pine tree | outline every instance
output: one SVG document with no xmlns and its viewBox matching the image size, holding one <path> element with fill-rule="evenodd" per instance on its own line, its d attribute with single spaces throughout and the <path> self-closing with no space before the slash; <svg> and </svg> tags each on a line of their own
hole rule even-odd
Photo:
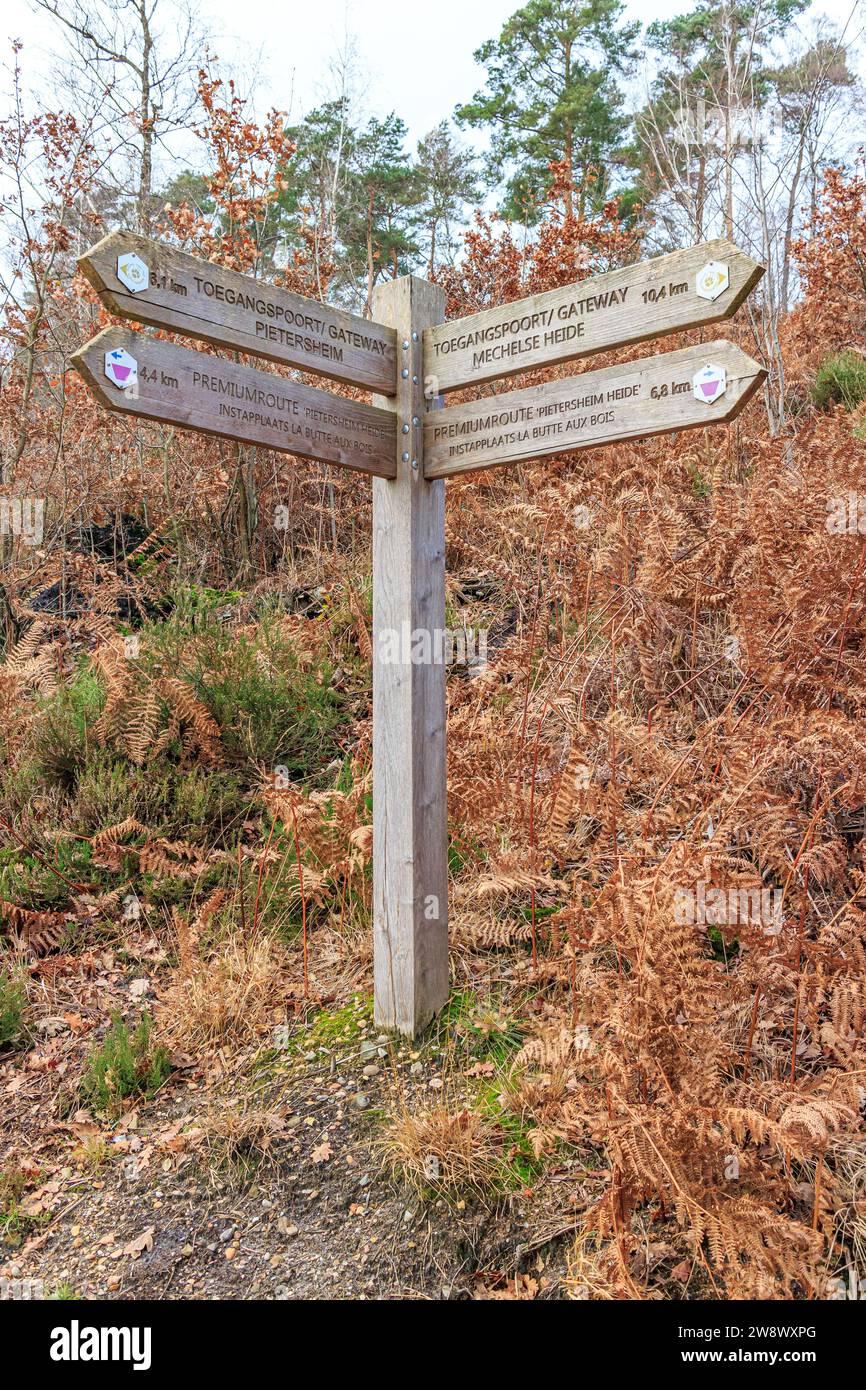
<svg viewBox="0 0 866 1390">
<path fill-rule="evenodd" d="M 474 154 L 458 146 L 452 135 L 447 122 L 443 121 L 419 141 L 417 149 L 416 176 L 421 199 L 417 220 L 422 227 L 427 259 L 427 274 L 433 276 L 438 255 L 449 261 L 454 254 L 453 225 L 460 221 L 465 204 L 476 201 L 479 196 L 479 182 Z"/>
<path fill-rule="evenodd" d="M 508 179 L 502 212 L 524 222 L 535 222 L 541 214 L 551 182 L 550 163 L 566 163 L 575 192 L 568 197 L 567 212 L 584 216 L 609 196 L 614 162 L 628 124 L 616 75 L 627 73 L 633 56 L 631 47 L 640 25 L 622 23 L 624 7 L 618 0 L 531 0 L 505 24 L 498 39 L 487 40 L 473 55 L 487 70 L 487 87 L 456 112 L 461 124 L 492 130 L 489 170 L 492 180 Z"/>
<path fill-rule="evenodd" d="M 352 273 L 343 254 L 342 236 L 343 224 L 349 214 L 351 166 L 357 135 L 351 123 L 348 98 L 343 97 L 325 103 L 309 112 L 303 121 L 288 131 L 297 149 L 286 172 L 287 187 L 280 200 L 283 255 L 299 250 L 311 255 L 318 294 L 323 297 L 330 286 L 338 296 L 352 285 Z"/>
<path fill-rule="evenodd" d="M 364 313 L 371 314 L 373 289 L 386 269 L 395 277 L 410 272 L 420 250 L 413 236 L 417 220 L 418 182 L 416 172 L 405 149 L 407 128 L 399 117 L 392 113 L 383 120 L 371 118 L 355 139 L 350 173 L 351 195 L 349 210 L 342 224 L 342 232 L 347 253 L 355 268 L 356 278 L 364 283 Z"/>
</svg>

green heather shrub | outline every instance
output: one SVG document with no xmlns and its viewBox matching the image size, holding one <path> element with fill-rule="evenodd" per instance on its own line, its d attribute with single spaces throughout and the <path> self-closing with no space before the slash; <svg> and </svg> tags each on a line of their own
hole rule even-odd
<svg viewBox="0 0 866 1390">
<path fill-rule="evenodd" d="M 176 674 L 190 683 L 196 696 L 205 704 L 222 729 L 221 742 L 229 757 L 240 763 L 257 763 L 270 769 L 283 764 L 292 779 L 308 777 L 336 755 L 334 734 L 342 716 L 340 696 L 330 687 L 331 667 L 325 662 L 309 667 L 300 660 L 295 642 L 280 624 L 278 617 L 266 611 L 261 617 L 254 637 L 238 633 L 212 615 L 200 616 L 195 642 L 177 640 L 176 624 L 166 623 L 150 630 L 146 638 L 155 660 L 168 658 L 175 662 Z"/>
<path fill-rule="evenodd" d="M 75 839 L 58 838 L 53 844 L 50 839 L 40 840 L 36 838 L 32 852 L 15 843 L 0 848 L 0 898 L 29 910 L 44 911 L 61 911 L 68 905 L 70 898 L 70 883 L 96 883 L 105 881 L 102 872 L 93 865 L 91 848 L 88 843 Z"/>
<path fill-rule="evenodd" d="M 26 992 L 22 984 L 6 971 L 0 971 L 0 1049 L 13 1045 L 19 1040 L 23 1032 L 23 1014 L 27 999 Z"/>
<path fill-rule="evenodd" d="M 118 1014 L 113 1014 L 111 1026 L 102 1044 L 91 1049 L 81 1085 L 83 1099 L 97 1112 L 119 1114 L 124 1099 L 133 1096 L 150 1096 L 161 1086 L 171 1069 L 168 1053 L 163 1047 L 154 1045 L 151 1036 L 151 1020 L 148 1012 L 144 1011 L 136 1028 L 132 1032 Z"/>
<path fill-rule="evenodd" d="M 89 835 L 132 816 L 156 834 L 168 838 L 219 846 L 233 846 L 249 805 L 235 773 L 201 766 L 177 767 L 164 756 L 140 768 L 114 753 L 95 748 L 80 774 L 71 808 L 71 828 L 78 834 Z"/>
<path fill-rule="evenodd" d="M 29 751 L 18 755 L 4 756 L 4 751 L 0 748 L 0 813 L 5 819 L 14 823 L 30 808 L 36 795 L 41 796 L 48 810 L 46 796 L 55 798 L 59 809 L 63 801 L 63 793 L 59 787 L 46 788 L 42 775 L 40 763 Z M 54 821 L 54 815 L 46 818 Z"/>
<path fill-rule="evenodd" d="M 866 399 L 866 357 L 850 348 L 833 354 L 825 359 L 818 371 L 812 393 L 814 403 L 820 408 L 825 408 L 832 402 L 839 403 L 849 410 L 853 410 Z"/>
<path fill-rule="evenodd" d="M 50 698 L 42 702 L 35 735 L 35 755 L 42 777 L 49 783 L 55 782 L 68 789 L 73 787 L 93 748 L 92 727 L 99 717 L 105 702 L 104 690 L 86 663 L 80 667 L 70 682 L 62 687 Z"/>
</svg>

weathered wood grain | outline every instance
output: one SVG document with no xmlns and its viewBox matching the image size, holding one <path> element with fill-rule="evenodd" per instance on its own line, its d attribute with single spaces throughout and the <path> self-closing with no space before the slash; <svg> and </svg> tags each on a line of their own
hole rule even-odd
<svg viewBox="0 0 866 1390">
<path fill-rule="evenodd" d="M 386 478 L 395 476 L 395 421 L 391 412 L 302 384 L 256 368 L 240 365 L 124 328 L 111 327 L 104 330 L 72 356 L 72 362 L 102 403 L 114 411 L 329 463 Z M 126 351 L 137 360 L 138 387 L 123 391 L 105 376 L 105 355 L 116 348 Z"/>
<path fill-rule="evenodd" d="M 722 339 L 714 342 L 508 393 L 502 393 L 429 414 L 425 421 L 425 475 L 429 478 L 444 478 L 485 468 L 664 433 L 720 423 L 733 419 L 765 379 L 765 371 L 737 347 Z M 692 377 L 708 363 L 726 368 L 726 392 L 712 404 L 694 398 Z"/>
<path fill-rule="evenodd" d="M 129 232 L 113 232 L 81 255 L 77 264 L 110 312 L 148 325 L 168 329 L 218 346 L 231 348 L 349 384 L 393 395 L 396 371 L 396 334 L 386 327 L 263 282 Z M 130 291 L 118 277 L 118 258 L 131 251 L 148 266 L 150 283 L 145 290 Z"/>
<path fill-rule="evenodd" d="M 394 408 L 397 421 L 397 477 L 392 481 L 373 480 L 373 800 L 374 806 L 373 877 L 375 1018 L 378 1024 L 414 1036 L 445 1003 L 448 997 L 446 755 L 445 665 L 422 658 L 445 628 L 445 568 L 444 483 L 428 483 L 423 476 L 423 394 L 420 332 L 444 314 L 444 291 L 422 280 L 409 277 L 380 286 L 373 305 L 377 318 L 397 328 L 400 376 Z"/>
<path fill-rule="evenodd" d="M 575 359 L 615 347 L 630 345 L 675 332 L 729 319 L 764 274 L 764 267 L 726 240 L 718 239 L 494 308 L 426 330 L 424 341 L 424 368 L 427 396 Z M 708 262 L 722 262 L 728 267 L 729 285 L 713 302 L 701 298 L 696 291 L 696 275 Z"/>
</svg>

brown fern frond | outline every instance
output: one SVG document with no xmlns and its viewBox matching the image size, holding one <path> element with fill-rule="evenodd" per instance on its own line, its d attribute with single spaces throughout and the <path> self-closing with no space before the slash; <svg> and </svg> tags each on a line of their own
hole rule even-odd
<svg viewBox="0 0 866 1390">
<path fill-rule="evenodd" d="M 59 948 L 68 930 L 68 918 L 63 913 L 26 909 L 4 900 L 0 898 L 0 921 L 16 935 L 32 953 L 38 955 Z"/>
<path fill-rule="evenodd" d="M 219 726 L 205 705 L 197 699 L 189 685 L 183 680 L 173 677 L 163 676 L 155 684 L 155 689 L 166 702 L 181 728 L 184 750 L 189 753 L 198 752 L 205 761 L 218 764 L 222 759 Z"/>
</svg>

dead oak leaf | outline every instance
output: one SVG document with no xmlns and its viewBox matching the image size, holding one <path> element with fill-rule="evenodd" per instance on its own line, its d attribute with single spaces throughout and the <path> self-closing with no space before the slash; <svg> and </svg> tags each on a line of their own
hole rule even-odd
<svg viewBox="0 0 866 1390">
<path fill-rule="evenodd" d="M 151 1226 L 123 1247 L 123 1254 L 137 1260 L 144 1251 L 152 1251 L 154 1244 L 155 1227 Z"/>
</svg>

